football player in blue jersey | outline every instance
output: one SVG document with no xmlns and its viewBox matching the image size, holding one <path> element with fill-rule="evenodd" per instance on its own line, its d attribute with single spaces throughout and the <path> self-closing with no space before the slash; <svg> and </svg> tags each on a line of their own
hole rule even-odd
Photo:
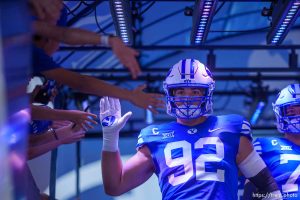
<svg viewBox="0 0 300 200">
<path fill-rule="evenodd" d="M 162 195 L 162 199 L 167 200 L 181 199 L 226 200 L 236 200 L 238 187 L 238 169 L 255 184 L 262 192 L 275 194 L 270 199 L 281 199 L 277 185 L 260 156 L 254 151 L 251 141 L 251 131 L 250 124 L 238 115 L 212 116 L 212 96 L 215 84 L 210 71 L 196 59 L 185 59 L 180 61 L 171 68 L 163 84 L 167 99 L 167 113 L 177 119 L 176 121 L 159 125 L 151 125 L 142 130 L 138 138 L 137 147 L 137 153 L 133 156 L 122 166 L 118 145 L 119 133 L 132 113 L 128 112 L 122 118 L 119 100 L 107 97 L 100 99 L 100 119 L 102 123 L 103 135 L 102 164 L 102 172 L 104 187 L 107 194 L 115 196 L 120 195 L 138 186 L 151 177 L 153 173 L 157 174 Z"/>
<path fill-rule="evenodd" d="M 276 116 L 277 126 L 278 131 L 284 134 L 284 138 L 276 138 L 272 137 L 264 138 L 258 138 L 254 143 L 254 147 L 263 159 L 270 170 L 278 185 L 282 193 L 283 199 L 293 200 L 300 199 L 300 127 L 300 84 L 292 84 L 282 89 L 273 105 L 273 109 Z M 245 193 L 244 197 L 248 200 L 250 196 L 254 197 L 258 196 L 253 191 L 253 186 L 250 182 L 245 185 Z"/>
</svg>

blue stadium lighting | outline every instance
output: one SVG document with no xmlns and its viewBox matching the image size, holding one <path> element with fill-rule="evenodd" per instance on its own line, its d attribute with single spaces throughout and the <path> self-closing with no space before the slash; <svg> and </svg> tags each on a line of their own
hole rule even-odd
<svg viewBox="0 0 300 200">
<path fill-rule="evenodd" d="M 256 109 L 253 114 L 250 120 L 250 122 L 253 126 L 254 125 L 258 122 L 257 121 L 259 118 L 266 104 L 265 102 L 261 101 L 259 101 L 257 105 Z"/>
<path fill-rule="evenodd" d="M 153 114 L 150 110 L 146 110 L 146 124 L 152 124 L 154 122 L 153 115 Z"/>
<path fill-rule="evenodd" d="M 300 11 L 300 0 L 290 0 L 286 1 L 284 0 L 280 0 L 274 7 L 272 17 L 272 26 L 267 36 L 267 44 L 277 45 L 281 44 L 298 17 L 299 17 Z"/>
<path fill-rule="evenodd" d="M 191 43 L 194 44 L 200 44 L 204 43 L 207 37 L 210 27 L 218 1 L 219 0 L 196 0 L 194 8 L 193 17 L 193 25 L 191 35 Z"/>
<path fill-rule="evenodd" d="M 132 43 L 133 38 L 132 25 L 130 2 L 129 0 L 110 0 L 110 8 L 111 14 L 113 18 L 113 22 L 116 29 L 116 34 L 120 37 L 121 37 L 124 43 L 131 45 Z"/>
</svg>

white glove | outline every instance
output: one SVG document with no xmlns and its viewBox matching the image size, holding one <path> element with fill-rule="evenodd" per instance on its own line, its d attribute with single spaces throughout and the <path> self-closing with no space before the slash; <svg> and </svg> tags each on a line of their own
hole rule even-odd
<svg viewBox="0 0 300 200">
<path fill-rule="evenodd" d="M 121 108 L 120 104 L 119 99 L 114 98 L 110 97 L 103 97 L 100 101 L 100 112 L 99 116 L 102 127 L 103 133 L 103 146 L 102 150 L 105 151 L 115 152 L 118 151 L 119 132 L 124 126 L 129 118 L 131 117 L 132 113 L 131 111 L 127 112 L 126 114 L 121 117 Z"/>
</svg>

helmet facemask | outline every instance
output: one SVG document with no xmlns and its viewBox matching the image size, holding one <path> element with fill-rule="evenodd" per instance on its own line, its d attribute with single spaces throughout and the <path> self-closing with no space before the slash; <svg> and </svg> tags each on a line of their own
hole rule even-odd
<svg viewBox="0 0 300 200">
<path fill-rule="evenodd" d="M 174 93 L 175 90 L 179 88 L 175 87 L 174 88 L 170 88 L 168 91 L 167 100 L 167 104 L 168 108 L 167 110 L 168 114 L 177 118 L 184 119 L 195 119 L 209 114 L 212 113 L 212 91 L 213 89 L 209 87 L 188 87 L 186 88 L 196 89 L 200 89 L 204 91 L 202 96 L 175 96 Z"/>
<path fill-rule="evenodd" d="M 300 134 L 300 102 L 291 102 L 293 103 L 288 103 L 278 106 L 274 106 L 274 110 L 276 115 L 277 121 L 277 127 L 279 131 L 283 133 Z"/>
</svg>

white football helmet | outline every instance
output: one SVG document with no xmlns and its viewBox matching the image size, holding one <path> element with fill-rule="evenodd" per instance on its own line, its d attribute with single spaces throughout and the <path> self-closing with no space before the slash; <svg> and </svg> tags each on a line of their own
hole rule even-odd
<svg viewBox="0 0 300 200">
<path fill-rule="evenodd" d="M 213 91 L 215 87 L 215 83 L 213 79 L 212 80 L 212 75 L 208 68 L 197 60 L 195 59 L 183 59 L 177 63 L 170 69 L 166 78 L 163 83 L 163 87 L 166 94 L 167 100 L 167 113 L 172 116 L 183 119 L 193 119 L 198 118 L 201 116 L 209 115 L 212 111 L 212 97 Z M 173 90 L 179 88 L 204 88 L 206 93 L 202 96 L 186 96 L 174 97 Z"/>
<path fill-rule="evenodd" d="M 277 128 L 279 132 L 286 133 L 300 134 L 300 117 L 299 113 L 295 115 L 288 115 L 286 110 L 292 106 L 300 106 L 300 84 L 291 84 L 286 87 L 280 91 L 276 100 L 273 104 L 273 111 L 275 112 L 277 123 Z"/>
</svg>

